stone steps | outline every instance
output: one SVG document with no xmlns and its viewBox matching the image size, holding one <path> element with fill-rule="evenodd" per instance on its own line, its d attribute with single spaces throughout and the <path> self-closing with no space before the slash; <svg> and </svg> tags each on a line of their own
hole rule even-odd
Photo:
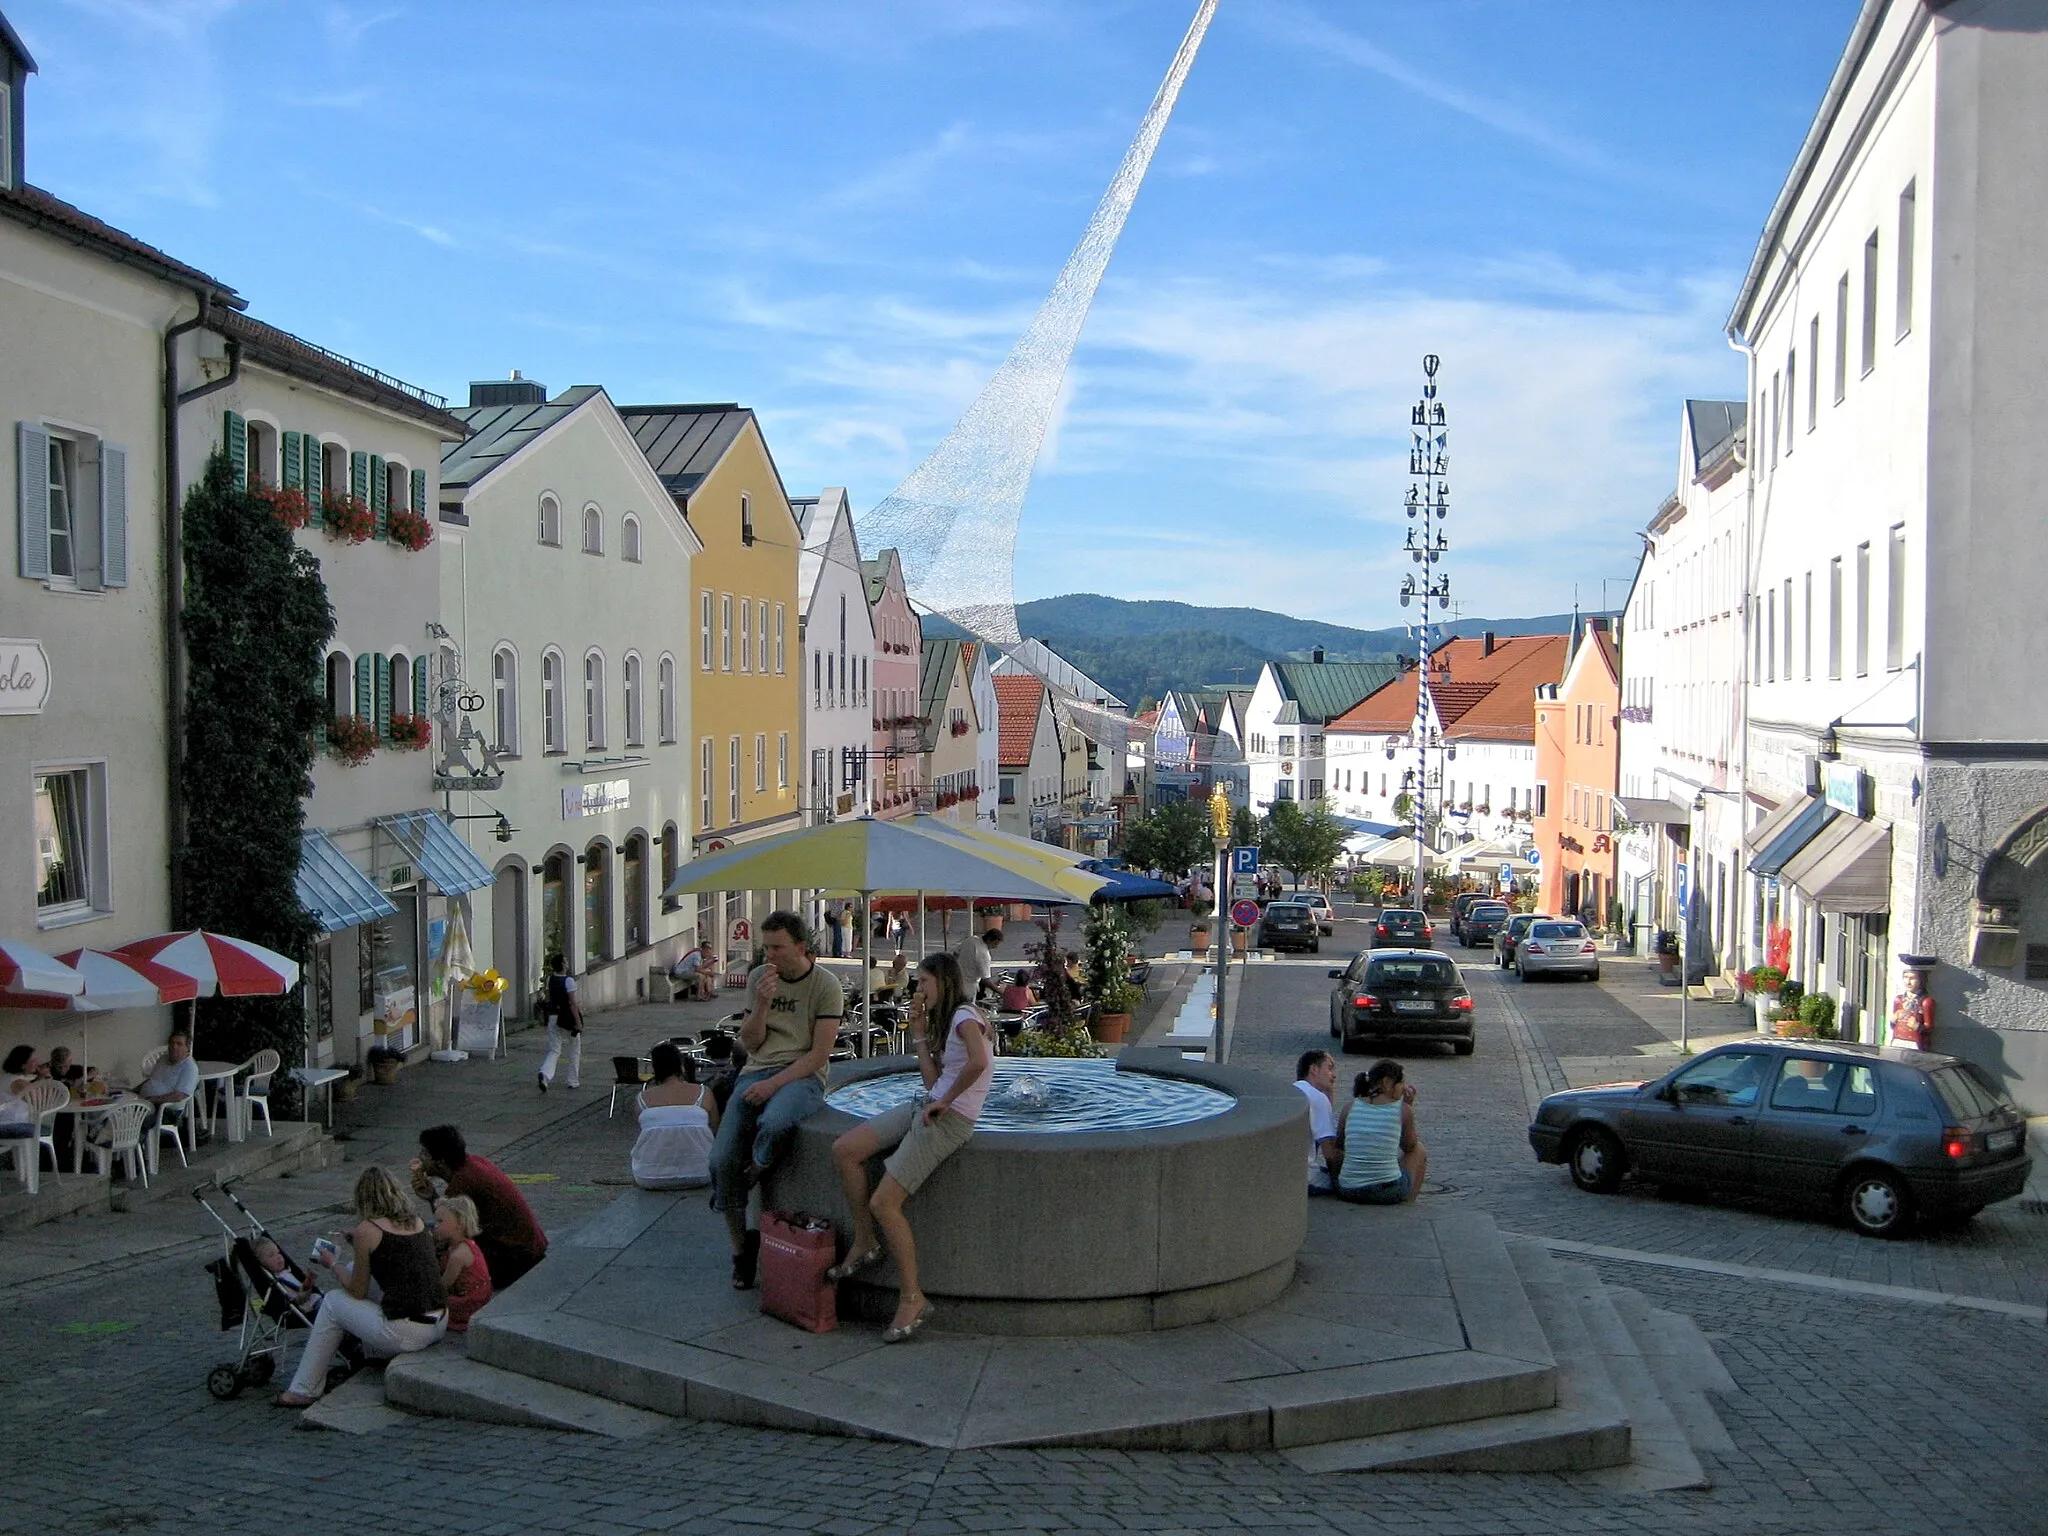
<svg viewBox="0 0 2048 1536">
<path fill-rule="evenodd" d="M 107 1174 L 41 1174 L 39 1193 L 31 1197 L 10 1174 L 0 1173 L 5 1192 L 0 1194 L 0 1233 L 24 1230 L 66 1216 L 132 1209 L 140 1204 L 185 1196 L 210 1181 L 273 1177 L 322 1169 L 341 1159 L 341 1148 L 318 1123 L 277 1121 L 272 1136 L 256 1129 L 244 1142 L 231 1143 L 218 1133 L 184 1167 L 166 1146 L 162 1166 L 150 1176 L 148 1188 L 123 1180 L 116 1185 Z"/>
<path fill-rule="evenodd" d="M 618 1439 L 635 1439 L 675 1426 L 672 1418 L 470 1359 L 457 1347 L 440 1346 L 392 1360 L 383 1373 L 383 1391 L 387 1402 L 415 1413 L 485 1422 L 596 1434 Z"/>
</svg>

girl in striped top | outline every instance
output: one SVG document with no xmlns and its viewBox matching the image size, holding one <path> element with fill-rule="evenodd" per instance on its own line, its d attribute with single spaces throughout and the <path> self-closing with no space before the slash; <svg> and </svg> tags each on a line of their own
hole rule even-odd
<svg viewBox="0 0 2048 1536">
<path fill-rule="evenodd" d="M 1426 1170 L 1427 1156 L 1416 1131 L 1413 1110 L 1415 1088 L 1404 1083 L 1404 1070 L 1396 1060 L 1380 1060 L 1355 1078 L 1353 1099 L 1339 1134 L 1343 1157 L 1335 1192 L 1339 1198 L 1355 1203 L 1389 1205 L 1412 1201 L 1418 1197 Z"/>
</svg>

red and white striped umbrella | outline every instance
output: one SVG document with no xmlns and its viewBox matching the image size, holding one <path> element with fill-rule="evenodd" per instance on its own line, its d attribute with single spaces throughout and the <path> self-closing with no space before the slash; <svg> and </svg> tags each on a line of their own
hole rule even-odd
<svg viewBox="0 0 2048 1536">
<path fill-rule="evenodd" d="M 86 979 L 70 966 L 34 946 L 7 939 L 0 939 L 0 991 L 52 998 L 47 1002 L 20 1002 L 6 1005 L 24 1007 L 65 1007 L 66 999 L 83 992 Z"/>
<path fill-rule="evenodd" d="M 255 943 L 201 930 L 192 930 L 155 935 L 119 946 L 111 953 L 119 959 L 148 961 L 195 982 L 197 996 L 281 996 L 299 982 L 300 966 L 286 957 Z"/>
<path fill-rule="evenodd" d="M 84 1012 L 155 1006 L 189 1000 L 198 994 L 198 983 L 188 976 L 151 960 L 92 949 L 78 949 L 58 956 L 86 978 L 85 991 L 71 1001 L 70 1007 Z"/>
</svg>

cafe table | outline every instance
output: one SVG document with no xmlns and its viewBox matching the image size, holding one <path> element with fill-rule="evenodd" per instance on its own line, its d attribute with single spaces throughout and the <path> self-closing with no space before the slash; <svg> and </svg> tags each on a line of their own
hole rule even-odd
<svg viewBox="0 0 2048 1536">
<path fill-rule="evenodd" d="M 193 1111 L 183 1118 L 183 1132 L 189 1150 L 196 1150 L 198 1130 L 203 1126 L 210 1134 L 215 1120 L 213 1097 L 209 1093 L 209 1085 L 218 1084 L 226 1122 L 227 1139 L 232 1142 L 244 1140 L 244 1117 L 240 1103 L 234 1091 L 234 1079 L 249 1063 L 201 1060 L 196 1062 L 200 1085 Z"/>
</svg>

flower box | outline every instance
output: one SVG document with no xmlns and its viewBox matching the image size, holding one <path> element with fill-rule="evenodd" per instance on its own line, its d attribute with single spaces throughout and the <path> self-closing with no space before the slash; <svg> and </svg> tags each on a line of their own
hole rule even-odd
<svg viewBox="0 0 2048 1536">
<path fill-rule="evenodd" d="M 350 766 L 360 765 L 373 755 L 379 743 L 374 724 L 354 715 L 342 715 L 329 720 L 327 730 L 328 752 Z"/>
<path fill-rule="evenodd" d="M 421 513 L 405 509 L 389 512 L 386 522 L 386 532 L 390 541 L 414 552 L 422 550 L 432 543 L 434 535 L 433 524 Z"/>
<path fill-rule="evenodd" d="M 391 717 L 389 739 L 390 743 L 395 749 L 412 751 L 423 750 L 432 744 L 433 722 L 427 715 L 395 714 Z"/>
<path fill-rule="evenodd" d="M 330 491 L 323 496 L 321 507 L 321 523 L 329 538 L 359 544 L 373 538 L 376 532 L 376 516 L 362 497 Z"/>
<path fill-rule="evenodd" d="M 312 507 L 304 491 L 299 489 L 273 487 L 258 482 L 251 485 L 250 494 L 267 505 L 275 518 L 286 528 L 294 531 L 305 528 L 312 520 Z"/>
</svg>

